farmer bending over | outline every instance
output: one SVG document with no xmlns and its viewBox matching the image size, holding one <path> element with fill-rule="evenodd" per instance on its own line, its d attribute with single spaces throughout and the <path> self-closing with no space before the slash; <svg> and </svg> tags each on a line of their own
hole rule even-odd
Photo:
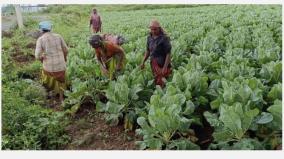
<svg viewBox="0 0 284 159">
<path fill-rule="evenodd" d="M 122 69 L 124 66 L 126 60 L 125 57 L 124 50 L 120 47 L 119 46 L 107 41 L 104 41 L 100 35 L 94 35 L 89 39 L 89 43 L 95 50 L 96 56 L 99 63 L 101 67 L 101 71 L 103 75 L 107 76 L 108 78 L 112 80 L 113 78 L 113 74 L 118 71 L 122 70 Z"/>
</svg>

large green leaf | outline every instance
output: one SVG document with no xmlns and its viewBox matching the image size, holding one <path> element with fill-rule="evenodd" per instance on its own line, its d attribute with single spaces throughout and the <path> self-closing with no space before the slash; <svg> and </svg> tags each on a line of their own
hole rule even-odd
<svg viewBox="0 0 284 159">
<path fill-rule="evenodd" d="M 186 88 L 186 84 L 185 84 L 182 76 L 180 72 L 179 71 L 175 71 L 173 77 L 172 82 L 176 84 L 174 85 L 176 85 L 182 90 L 184 90 Z"/>
<path fill-rule="evenodd" d="M 140 86 L 141 85 L 136 85 L 132 87 L 129 92 L 130 94 L 129 95 L 130 99 L 134 100 L 138 100 L 139 96 L 136 94 L 143 90 Z"/>
<path fill-rule="evenodd" d="M 257 124 L 266 124 L 272 121 L 273 119 L 273 115 L 269 113 L 265 112 L 263 112 L 255 119 Z"/>
<path fill-rule="evenodd" d="M 213 80 L 210 84 L 207 92 L 207 94 L 211 95 L 213 97 L 217 97 L 219 94 L 219 92 L 218 92 L 221 87 L 221 81 L 218 79 Z"/>
<path fill-rule="evenodd" d="M 282 130 L 282 101 L 279 100 L 275 100 L 273 105 L 271 106 L 267 109 L 269 113 L 270 112 L 273 116 L 272 127 L 278 130 Z"/>
<path fill-rule="evenodd" d="M 148 113 L 147 118 L 143 118 L 139 117 L 137 120 L 138 124 L 142 127 L 136 131 L 136 132 L 143 136 L 145 145 L 150 148 L 150 147 L 154 148 L 153 144 L 154 145 L 159 146 L 162 141 L 162 145 L 166 145 L 170 144 L 173 135 L 178 131 L 183 133 L 188 131 L 190 125 L 194 120 L 183 117 L 182 114 L 185 113 L 189 115 L 193 112 L 195 107 L 191 101 L 188 101 L 188 105 L 185 105 L 186 98 L 183 94 L 179 93 L 179 89 L 178 89 L 172 85 L 168 85 L 165 93 L 159 91 L 154 93 L 151 97 L 149 105 L 148 103 L 149 109 Z"/>
<path fill-rule="evenodd" d="M 120 112 L 125 106 L 126 105 L 120 105 L 109 101 L 108 103 L 107 101 L 106 107 L 106 111 L 111 114 L 116 114 Z"/>
<path fill-rule="evenodd" d="M 252 122 L 255 117 L 259 113 L 258 109 L 256 109 L 244 111 L 241 104 L 239 103 L 235 103 L 234 105 L 230 106 L 223 104 L 220 108 L 220 115 L 219 119 L 223 122 L 224 126 L 223 130 L 224 129 L 229 130 L 234 136 L 235 138 L 240 139 L 241 139 L 252 123 Z"/>
<path fill-rule="evenodd" d="M 265 79 L 265 82 L 271 84 L 276 84 L 280 82 L 281 82 L 282 70 L 282 65 L 281 61 L 277 61 L 277 62 L 272 61 L 266 64 L 262 65 L 262 70 L 261 68 L 260 74 L 263 79 Z"/>
<path fill-rule="evenodd" d="M 268 94 L 268 99 L 271 101 L 273 101 L 277 99 L 281 100 L 282 98 L 282 85 L 283 84 L 279 83 L 274 85 L 273 86 Z"/>
<path fill-rule="evenodd" d="M 190 115 L 194 112 L 195 108 L 195 107 L 194 103 L 190 100 L 188 101 L 187 101 L 184 109 L 183 112 L 184 115 Z"/>
<path fill-rule="evenodd" d="M 227 141 L 233 138 L 234 136 L 234 135 L 231 131 L 225 130 L 221 130 L 223 131 L 217 131 L 213 132 L 212 137 L 213 135 L 214 141 L 220 142 L 225 141 Z"/>
<path fill-rule="evenodd" d="M 167 94 L 161 98 L 163 104 L 166 105 L 170 105 L 168 106 L 175 104 L 180 106 L 184 104 L 186 99 L 184 95 L 182 94 L 180 94 L 170 95 Z"/>
<path fill-rule="evenodd" d="M 232 149 L 237 150 L 263 150 L 264 148 L 263 144 L 256 139 L 250 139 L 246 138 L 244 139 L 243 139 L 236 143 L 232 146 Z"/>
<path fill-rule="evenodd" d="M 96 111 L 98 112 L 102 112 L 106 111 L 107 106 L 106 108 L 106 106 L 107 105 L 101 102 L 99 100 L 96 104 Z"/>
<path fill-rule="evenodd" d="M 222 122 L 219 120 L 217 115 L 215 114 L 210 113 L 210 112 L 207 111 L 203 113 L 204 116 L 209 123 L 212 127 L 218 127 L 222 126 Z"/>
<path fill-rule="evenodd" d="M 111 114 L 107 116 L 106 117 L 106 123 L 111 125 L 112 126 L 118 125 L 119 121 L 119 119 L 120 119 L 122 114 Z"/>
<path fill-rule="evenodd" d="M 259 111 L 256 107 L 255 109 L 243 112 L 244 116 L 242 116 L 242 128 L 245 133 L 249 128 L 252 123 L 254 118 L 258 115 Z"/>
<path fill-rule="evenodd" d="M 237 112 L 236 114 L 234 107 L 232 106 L 233 107 L 223 105 L 222 107 L 221 105 L 220 116 L 220 120 L 224 123 L 224 127 L 228 128 L 237 138 L 241 138 L 244 132 L 242 130 L 242 122 L 241 118 Z M 237 104 L 238 108 L 236 109 L 241 109 Z"/>
<path fill-rule="evenodd" d="M 163 142 L 161 140 L 153 138 L 149 139 L 143 141 L 147 143 L 147 147 L 151 150 L 160 150 L 162 148 Z"/>
<path fill-rule="evenodd" d="M 230 105 L 234 103 L 235 101 L 235 89 L 234 91 L 233 87 L 230 87 L 227 81 L 222 81 L 223 92 L 223 96 L 224 102 Z"/>
<path fill-rule="evenodd" d="M 252 90 L 246 85 L 241 85 L 237 91 L 237 95 L 239 98 L 241 103 L 246 104 L 250 97 L 252 93 Z"/>
<path fill-rule="evenodd" d="M 211 109 L 214 109 L 212 110 L 217 109 L 220 107 L 221 103 L 222 102 L 220 97 L 218 97 L 218 98 L 210 102 L 210 105 Z"/>
<path fill-rule="evenodd" d="M 167 149 L 183 150 L 199 150 L 200 148 L 200 147 L 189 140 L 187 139 L 178 139 L 180 140 L 176 140 L 172 142 L 170 142 L 172 143 L 168 145 Z"/>
</svg>

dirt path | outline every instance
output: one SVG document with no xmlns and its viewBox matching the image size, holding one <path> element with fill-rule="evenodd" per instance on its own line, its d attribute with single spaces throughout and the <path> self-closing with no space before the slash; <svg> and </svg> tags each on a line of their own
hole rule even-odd
<svg viewBox="0 0 284 159">
<path fill-rule="evenodd" d="M 104 117 L 107 114 L 101 113 L 96 112 L 94 104 L 89 102 L 81 105 L 80 108 L 74 116 L 70 116 L 70 122 L 66 129 L 67 134 L 71 137 L 71 141 L 62 149 L 71 150 L 136 150 L 135 142 L 142 139 L 136 136 L 135 135 L 135 131 L 129 132 L 124 131 L 123 125 L 113 126 L 108 125 Z M 47 107 L 52 109 L 55 111 L 64 111 L 64 110 L 59 100 L 58 96 L 54 96 L 49 92 L 50 96 L 48 98 L 47 103 Z"/>
<path fill-rule="evenodd" d="M 90 108 L 87 114 L 80 114 L 80 116 L 73 119 L 71 123 L 67 129 L 69 135 L 71 136 L 72 140 L 66 147 L 65 149 L 72 150 L 136 150 L 135 142 L 139 139 L 135 136 L 135 132 L 125 132 L 123 126 L 121 125 L 116 126 L 112 127 L 107 124 L 104 118 L 105 113 L 97 113 L 94 109 L 94 105 L 92 110 Z"/>
</svg>

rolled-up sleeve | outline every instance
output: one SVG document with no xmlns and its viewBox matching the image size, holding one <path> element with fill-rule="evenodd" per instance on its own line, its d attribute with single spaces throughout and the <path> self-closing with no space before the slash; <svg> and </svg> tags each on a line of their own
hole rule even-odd
<svg viewBox="0 0 284 159">
<path fill-rule="evenodd" d="M 40 56 L 43 51 L 42 44 L 40 39 L 38 39 L 36 43 L 35 56 L 36 59 L 39 59 Z"/>
</svg>

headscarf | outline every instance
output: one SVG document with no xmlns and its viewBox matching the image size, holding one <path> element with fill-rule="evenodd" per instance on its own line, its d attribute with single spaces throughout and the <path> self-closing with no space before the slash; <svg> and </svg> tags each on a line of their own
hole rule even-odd
<svg viewBox="0 0 284 159">
<path fill-rule="evenodd" d="M 158 20 L 152 19 L 154 20 L 151 20 L 149 27 L 152 28 L 150 27 L 160 28 L 160 31 L 163 33 L 161 34 L 165 34 L 165 32 L 163 28 L 161 26 Z"/>
<path fill-rule="evenodd" d="M 45 31 L 50 31 L 52 28 L 52 23 L 49 21 L 43 21 L 39 23 L 39 29 L 43 30 L 41 31 L 47 30 Z"/>
</svg>

